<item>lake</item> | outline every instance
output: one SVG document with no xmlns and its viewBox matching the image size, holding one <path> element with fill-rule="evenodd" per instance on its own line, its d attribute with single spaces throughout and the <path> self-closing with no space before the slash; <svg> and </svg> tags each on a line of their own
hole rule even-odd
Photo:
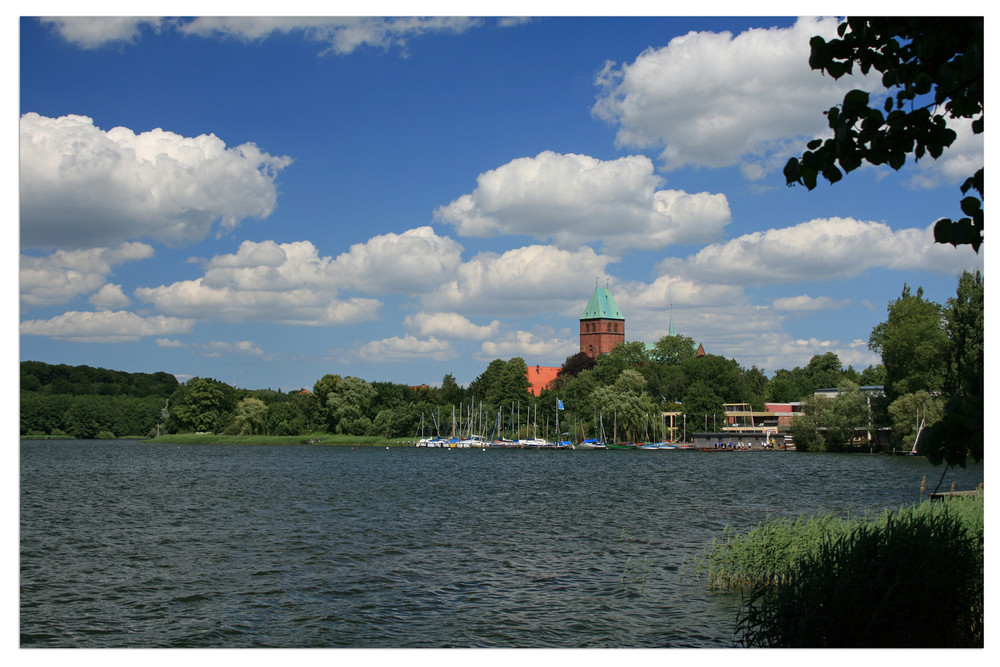
<svg viewBox="0 0 1000 667">
<path fill-rule="evenodd" d="M 369 447 L 170 445 L 123 441 L 20 441 L 20 644 L 32 647 L 731 647 L 739 594 L 713 592 L 684 574 L 682 565 L 709 547 L 727 524 L 744 530 L 771 516 L 790 516 L 822 510 L 856 514 L 918 502 L 922 477 L 932 491 L 943 471 L 922 458 L 782 452 L 463 450 Z M 983 465 L 949 471 L 941 490 L 975 488 L 983 479 Z"/>
</svg>

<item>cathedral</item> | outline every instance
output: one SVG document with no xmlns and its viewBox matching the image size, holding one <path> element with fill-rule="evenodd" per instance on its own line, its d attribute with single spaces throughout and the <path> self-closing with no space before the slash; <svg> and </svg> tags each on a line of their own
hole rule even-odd
<svg viewBox="0 0 1000 667">
<path fill-rule="evenodd" d="M 619 309 L 608 287 L 596 287 L 580 320 L 579 340 L 580 344 L 580 352 L 586 353 L 590 358 L 595 359 L 600 355 L 608 353 L 617 345 L 625 342 L 625 320 Z"/>
<path fill-rule="evenodd" d="M 579 339 L 579 351 L 594 359 L 603 354 L 609 353 L 614 347 L 625 342 L 625 320 L 608 288 L 597 286 L 580 318 Z M 561 367 L 549 367 L 535 366 L 528 368 L 529 391 L 537 397 L 544 388 L 550 388 Z M 707 354 L 700 343 L 695 356 L 701 357 Z M 671 308 L 669 335 L 675 335 Z M 652 348 L 652 344 L 647 343 L 647 348 Z"/>
</svg>

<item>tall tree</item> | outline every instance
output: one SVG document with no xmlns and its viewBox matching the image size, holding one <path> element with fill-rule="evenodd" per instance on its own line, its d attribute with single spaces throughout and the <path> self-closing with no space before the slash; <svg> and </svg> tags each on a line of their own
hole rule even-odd
<svg viewBox="0 0 1000 667">
<path fill-rule="evenodd" d="M 940 305 L 923 298 L 923 289 L 919 287 L 915 296 L 911 294 L 909 286 L 904 284 L 901 296 L 889 304 L 887 320 L 874 327 L 869 339 L 869 349 L 881 354 L 885 375 L 885 393 L 890 404 L 900 396 L 922 390 L 934 393 L 943 389 L 951 353 L 951 344 L 945 330 L 945 322 Z"/>
<path fill-rule="evenodd" d="M 367 382 L 357 377 L 348 376 L 341 379 L 334 390 L 328 392 L 326 400 L 329 422 L 332 426 L 332 432 L 355 435 L 366 435 L 371 425 L 371 419 L 368 415 L 368 411 L 376 395 L 375 389 Z"/>
<path fill-rule="evenodd" d="M 484 372 L 469 385 L 469 392 L 483 402 L 491 411 L 495 411 L 502 406 L 508 408 L 512 401 L 527 401 L 531 395 L 527 391 L 530 385 L 526 375 L 527 367 L 523 358 L 515 357 L 508 360 L 496 359 L 492 361 Z"/>
<path fill-rule="evenodd" d="M 224 429 L 232 420 L 236 402 L 236 391 L 228 384 L 209 378 L 194 377 L 176 390 L 170 401 L 170 411 L 176 429 L 181 431 L 218 432 Z"/>
<path fill-rule="evenodd" d="M 951 355 L 945 387 L 946 404 L 943 418 L 928 434 L 924 452 L 934 464 L 946 461 L 950 465 L 964 465 L 968 456 L 979 462 L 984 456 L 983 432 L 984 422 L 984 282 L 979 271 L 974 274 L 966 272 L 960 277 L 956 298 L 950 299 L 946 310 L 947 330 L 951 343 Z"/>
<path fill-rule="evenodd" d="M 675 366 L 683 364 L 687 360 L 695 357 L 697 349 L 694 339 L 680 335 L 667 335 L 662 337 L 654 344 L 654 348 L 650 355 L 654 361 L 660 364 Z"/>
<path fill-rule="evenodd" d="M 241 435 L 259 435 L 268 433 L 268 423 L 267 419 L 268 407 L 261 399 L 249 395 L 238 403 L 235 410 L 235 423 Z"/>
<path fill-rule="evenodd" d="M 865 162 L 876 165 L 887 164 L 898 171 L 910 155 L 917 161 L 927 154 L 936 159 L 958 137 L 946 119 L 970 121 L 972 131 L 979 135 L 984 129 L 983 97 L 984 83 L 984 18 L 980 16 L 960 17 L 850 17 L 838 27 L 839 38 L 828 42 L 818 35 L 811 39 L 810 67 L 836 78 L 853 73 L 855 66 L 866 75 L 873 69 L 881 73 L 887 96 L 881 107 L 872 105 L 868 92 L 853 90 L 846 94 L 842 104 L 825 112 L 833 137 L 811 141 L 800 158 L 790 158 L 783 171 L 788 184 L 804 184 L 809 190 L 815 188 L 819 174 L 833 184 Z M 983 168 L 979 168 L 962 184 L 960 207 L 965 217 L 955 220 L 941 218 L 935 225 L 935 240 L 939 243 L 970 244 L 977 252 L 983 241 L 984 217 L 982 203 L 984 192 Z"/>
</svg>

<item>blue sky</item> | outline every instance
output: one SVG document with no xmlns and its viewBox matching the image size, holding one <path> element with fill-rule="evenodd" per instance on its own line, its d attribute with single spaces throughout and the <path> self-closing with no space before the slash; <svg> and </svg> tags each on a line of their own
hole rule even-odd
<svg viewBox="0 0 1000 667">
<path fill-rule="evenodd" d="M 653 342 L 666 333 L 671 307 L 676 330 L 719 354 L 772 373 L 832 350 L 857 369 L 879 361 L 866 347 L 868 336 L 906 282 L 940 303 L 953 296 L 961 270 L 982 268 L 982 255 L 932 243 L 931 226 L 938 217 L 958 215 L 959 184 L 983 162 L 983 140 L 957 124 L 958 140 L 940 159 L 909 163 L 900 171 L 865 166 L 834 186 L 786 188 L 780 169 L 813 138 L 826 135 L 823 112 L 854 87 L 881 94 L 877 79 L 832 80 L 807 67 L 809 37 L 834 34 L 836 20 L 809 18 L 492 18 L 352 19 L 20 19 L 20 359 L 216 378 L 244 388 L 309 388 L 326 372 L 410 384 L 437 384 L 446 373 L 468 384 L 494 359 L 521 356 L 530 364 L 557 366 L 578 350 L 578 320 L 596 284 L 609 285 L 626 319 L 626 339 Z"/>
</svg>

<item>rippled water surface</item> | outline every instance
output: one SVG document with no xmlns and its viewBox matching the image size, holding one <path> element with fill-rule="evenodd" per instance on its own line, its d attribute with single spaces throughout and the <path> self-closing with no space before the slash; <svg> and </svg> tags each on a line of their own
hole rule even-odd
<svg viewBox="0 0 1000 667">
<path fill-rule="evenodd" d="M 683 563 L 709 546 L 726 524 L 747 529 L 769 515 L 791 516 L 820 509 L 856 513 L 916 502 L 924 475 L 932 489 L 942 471 L 917 458 L 768 452 L 456 450 L 370 447 L 157 445 L 131 442 L 22 442 L 21 447 L 21 646 L 57 647 L 706 647 L 731 645 L 738 595 L 714 593 L 680 573 Z M 983 478 L 982 465 L 948 473 L 943 487 L 974 488 Z"/>
</svg>

